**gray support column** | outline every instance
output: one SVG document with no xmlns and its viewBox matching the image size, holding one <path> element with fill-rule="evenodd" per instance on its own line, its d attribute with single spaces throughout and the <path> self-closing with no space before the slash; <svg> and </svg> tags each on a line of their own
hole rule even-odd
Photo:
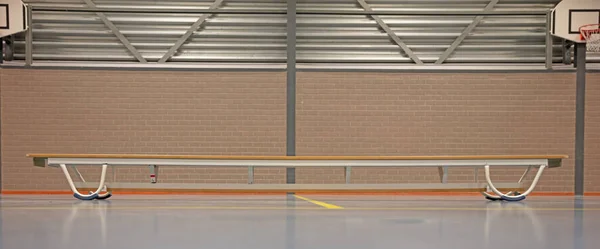
<svg viewBox="0 0 600 249">
<path fill-rule="evenodd" d="M 584 192 L 584 143 L 585 135 L 584 131 L 585 125 L 585 111 L 586 77 L 586 43 L 576 43 L 576 54 L 577 72 L 576 81 L 577 79 L 576 88 L 576 127 L 575 150 L 575 196 L 583 196 Z"/>
<path fill-rule="evenodd" d="M 288 0 L 287 3 L 287 91 L 286 134 L 286 156 L 296 156 L 296 136 L 295 132 L 296 128 L 296 55 L 296 0 Z M 291 167 L 286 169 L 286 184 L 295 184 L 295 168 Z"/>
<path fill-rule="evenodd" d="M 550 31 L 551 31 L 551 26 L 552 18 L 551 12 L 550 10 L 546 16 L 546 43 L 545 41 L 546 49 L 546 69 L 550 70 L 552 69 L 553 61 L 553 37 Z"/>
<path fill-rule="evenodd" d="M 27 12 L 27 18 L 28 28 L 26 31 L 25 39 L 26 45 L 25 54 L 26 52 L 25 65 L 30 66 L 32 65 L 33 61 L 33 28 L 32 11 L 30 8 Z"/>
</svg>

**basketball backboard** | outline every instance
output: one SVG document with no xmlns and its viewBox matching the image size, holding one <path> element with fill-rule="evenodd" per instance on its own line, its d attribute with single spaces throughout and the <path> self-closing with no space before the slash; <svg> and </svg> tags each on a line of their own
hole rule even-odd
<svg viewBox="0 0 600 249">
<path fill-rule="evenodd" d="M 20 0 L 0 0 L 0 37 L 3 37 L 25 31 L 27 28 L 27 6 Z"/>
<path fill-rule="evenodd" d="M 551 34 L 577 43 L 584 43 L 586 39 L 582 39 L 579 29 L 581 26 L 591 24 L 600 24 L 600 0 L 562 0 L 553 10 L 551 16 Z"/>
</svg>

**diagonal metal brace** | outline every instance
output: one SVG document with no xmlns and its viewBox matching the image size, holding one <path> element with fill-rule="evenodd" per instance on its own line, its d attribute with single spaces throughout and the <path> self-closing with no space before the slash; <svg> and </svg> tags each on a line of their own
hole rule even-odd
<svg viewBox="0 0 600 249">
<path fill-rule="evenodd" d="M 198 19 L 186 32 L 183 36 L 179 38 L 176 42 L 163 56 L 158 62 L 160 63 L 164 63 L 174 55 L 175 53 L 192 34 L 199 29 L 199 28 L 205 21 L 208 17 L 208 14 L 202 14 Z M 215 9 L 221 5 L 223 1 L 224 0 L 217 0 L 208 8 L 211 10 Z"/>
<path fill-rule="evenodd" d="M 137 60 L 143 63 L 147 63 L 147 60 L 141 56 L 141 55 L 131 43 L 119 30 L 104 14 L 104 13 L 97 12 L 96 14 L 101 20 L 113 33 L 121 42 L 133 55 Z M 89 7 L 96 8 L 96 7 L 95 3 L 91 0 L 84 0 L 84 1 Z"/>
<path fill-rule="evenodd" d="M 467 28 L 465 28 L 461 34 L 455 40 L 451 45 L 438 59 L 435 63 L 436 64 L 442 64 L 454 51 L 464 40 L 468 34 L 474 30 L 476 26 L 480 23 L 484 16 L 477 16 Z M 499 1 L 500 0 L 491 0 L 488 4 L 484 9 L 484 11 L 488 11 L 492 10 Z"/>
<path fill-rule="evenodd" d="M 420 64 L 422 65 L 423 63 L 413 52 L 391 29 L 387 24 L 385 24 L 379 16 L 375 15 L 371 15 L 371 16 L 377 23 L 390 37 L 397 45 L 401 47 L 401 48 L 416 64 Z M 365 0 L 357 0 L 358 2 L 364 10 L 368 11 L 372 11 L 371 7 L 367 4 Z"/>
</svg>

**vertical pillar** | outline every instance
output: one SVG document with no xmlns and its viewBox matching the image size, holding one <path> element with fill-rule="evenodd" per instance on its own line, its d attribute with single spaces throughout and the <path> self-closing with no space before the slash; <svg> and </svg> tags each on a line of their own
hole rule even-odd
<svg viewBox="0 0 600 249">
<path fill-rule="evenodd" d="M 295 156 L 296 154 L 296 107 L 296 0 L 288 0 L 287 3 L 287 89 L 287 97 L 286 128 L 287 126 L 286 135 L 286 156 Z M 286 184 L 295 184 L 295 168 L 291 167 L 286 169 Z"/>
<path fill-rule="evenodd" d="M 27 28 L 25 37 L 26 45 L 26 54 L 25 63 L 27 66 L 31 66 L 33 62 L 33 28 L 32 11 L 33 10 L 29 9 L 26 14 L 27 14 L 28 30 Z"/>
<path fill-rule="evenodd" d="M 546 69 L 550 70 L 552 69 L 553 59 L 553 37 L 550 31 L 551 31 L 551 26 L 552 18 L 551 11 L 549 11 L 546 15 L 546 38 L 545 42 L 546 48 L 546 52 L 545 65 Z"/>
<path fill-rule="evenodd" d="M 586 90 L 585 92 L 586 82 L 586 43 L 576 43 L 576 62 L 577 66 L 576 81 L 576 127 L 575 150 L 575 196 L 583 196 L 584 192 L 584 141 L 585 137 L 584 133 L 585 123 L 585 98 Z"/>
</svg>

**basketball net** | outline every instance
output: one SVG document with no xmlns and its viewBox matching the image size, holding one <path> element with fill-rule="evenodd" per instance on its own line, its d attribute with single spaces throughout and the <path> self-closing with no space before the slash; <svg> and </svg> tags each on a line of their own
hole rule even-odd
<svg viewBox="0 0 600 249">
<path fill-rule="evenodd" d="M 600 24 L 592 24 L 588 25 L 585 25 L 581 27 L 580 26 L 580 31 L 582 40 L 586 40 L 587 45 L 587 51 L 592 52 L 600 52 Z"/>
</svg>

